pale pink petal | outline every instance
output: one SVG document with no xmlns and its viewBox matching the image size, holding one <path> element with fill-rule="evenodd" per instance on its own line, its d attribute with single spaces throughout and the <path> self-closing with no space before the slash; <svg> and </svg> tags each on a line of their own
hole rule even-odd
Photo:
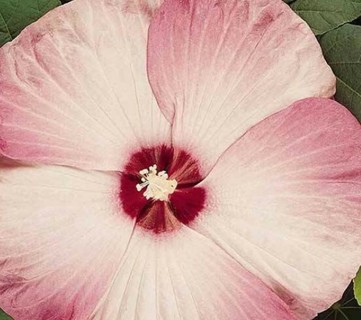
<svg viewBox="0 0 361 320">
<path fill-rule="evenodd" d="M 0 49 L 0 112 L 1 124 L 0 131 L 1 153 L 11 158 L 36 162 L 67 165 L 85 168 L 110 170 L 119 169 L 126 153 L 130 147 L 149 145 L 169 140 L 169 125 L 160 112 L 149 85 L 146 70 L 146 47 L 149 16 L 134 9 L 139 1 L 105 0 L 78 0 L 54 10 L 29 27 L 17 39 Z"/>
<path fill-rule="evenodd" d="M 151 320 L 157 319 L 168 320 L 223 320 L 227 319 L 258 320 L 272 319 L 283 320 L 295 319 L 284 302 L 261 282 L 225 253 L 211 241 L 186 227 L 184 227 L 174 233 L 167 233 L 160 237 L 137 228 L 131 241 L 127 252 L 109 291 L 93 316 L 94 320 L 132 319 Z"/>
<path fill-rule="evenodd" d="M 173 120 L 173 139 L 174 143 L 197 154 L 202 161 L 205 170 L 212 166 L 220 154 L 251 127 L 266 117 L 284 108 L 299 99 L 314 96 L 329 97 L 333 95 L 335 88 L 335 78 L 323 57 L 317 41 L 309 27 L 281 0 L 230 0 L 226 1 L 210 0 L 166 0 L 151 22 L 148 47 L 148 71 L 152 87 L 162 111 L 169 120 Z"/>
<path fill-rule="evenodd" d="M 125 252 L 135 224 L 120 210 L 118 200 L 119 180 L 117 175 L 97 172 L 86 172 L 63 167 L 18 167 L 14 165 L 2 165 L 0 176 L 0 306 L 16 320 L 64 320 L 77 320 L 88 319 L 99 301 L 107 290 Z"/>
<path fill-rule="evenodd" d="M 339 299 L 361 263 L 361 193 L 361 127 L 355 118 L 342 106 L 331 100 L 314 98 L 300 101 L 283 111 L 266 119 L 248 132 L 224 154 L 201 186 L 207 190 L 207 206 L 191 227 L 211 239 L 251 272 L 260 278 L 284 299 L 298 315 L 299 319 L 309 319 Z"/>
<path fill-rule="evenodd" d="M 247 271 L 210 240 L 185 226 L 173 233 L 155 234 L 140 228 L 134 229 L 134 223 L 120 210 L 118 201 L 119 181 L 117 176 L 109 173 L 87 172 L 61 167 L 19 167 L 14 164 L 8 163 L 2 166 L 0 192 L 0 306 L 17 320 L 64 320 L 112 320 L 116 319 L 211 320 L 237 319 L 262 320 L 275 316 L 279 320 L 290 320 L 294 319 L 287 305 L 258 279 Z"/>
</svg>

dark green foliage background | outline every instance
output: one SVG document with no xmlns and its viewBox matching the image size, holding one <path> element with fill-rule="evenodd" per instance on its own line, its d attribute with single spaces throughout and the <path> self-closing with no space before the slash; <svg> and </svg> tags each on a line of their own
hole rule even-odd
<svg viewBox="0 0 361 320">
<path fill-rule="evenodd" d="M 40 17 L 50 10 L 57 6 L 61 4 L 60 0 L 14 0 L 0 0 L 0 46 L 4 43 L 12 40 L 18 35 L 21 30 L 31 23 L 35 21 Z"/>
<path fill-rule="evenodd" d="M 361 121 L 361 0 L 283 0 L 308 23 L 318 38 L 326 59 L 337 78 L 337 87 L 336 100 L 346 106 Z M 56 6 L 72 1 L 70 0 L 0 0 L 0 46 L 5 43 L 15 38 L 22 29 Z M 361 320 L 361 309 L 354 296 L 353 284 L 351 282 L 340 301 L 335 303 L 332 307 L 317 316 L 314 320 Z M 4 312 L 0 310 L 0 320 L 12 320 Z M 360 289 L 361 287 L 361 273 L 360 275 Z"/>
</svg>

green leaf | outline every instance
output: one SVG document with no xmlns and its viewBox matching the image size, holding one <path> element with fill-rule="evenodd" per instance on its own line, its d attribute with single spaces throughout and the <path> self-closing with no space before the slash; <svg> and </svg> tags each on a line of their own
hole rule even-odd
<svg viewBox="0 0 361 320">
<path fill-rule="evenodd" d="M 337 78 L 337 87 L 336 100 L 345 105 L 361 122 L 361 26 L 347 24 L 322 36 L 320 41 L 326 60 L 331 67 Z"/>
<path fill-rule="evenodd" d="M 291 8 L 303 19 L 307 22 L 316 35 L 321 35 L 344 24 L 352 21 L 361 16 L 361 0 L 297 0 L 291 4 Z"/>
<path fill-rule="evenodd" d="M 354 294 L 357 301 L 360 306 L 361 306 L 361 267 L 359 271 L 357 274 L 356 278 L 354 280 Z"/>
<path fill-rule="evenodd" d="M 11 320 L 13 319 L 4 312 L 0 309 L 0 320 Z"/>
<path fill-rule="evenodd" d="M 52 9 L 61 4 L 59 0 L 0 0 L 0 46 L 13 39 L 28 25 L 35 21 L 47 12 Z"/>
</svg>

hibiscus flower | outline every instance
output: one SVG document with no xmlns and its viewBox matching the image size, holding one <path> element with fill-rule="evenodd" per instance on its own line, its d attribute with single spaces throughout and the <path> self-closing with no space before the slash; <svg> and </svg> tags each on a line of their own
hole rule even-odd
<svg viewBox="0 0 361 320">
<path fill-rule="evenodd" d="M 361 178 L 361 128 L 356 119 L 343 107 L 329 98 L 335 92 L 335 79 L 309 27 L 280 0 L 166 0 L 163 4 L 117 0 L 76 0 L 49 13 L 0 50 L 0 77 L 1 153 L 4 158 L 0 174 L 0 306 L 17 320 L 106 320 L 159 319 L 213 320 L 310 319 L 339 298 L 360 264 L 361 250 L 360 188 Z"/>
</svg>

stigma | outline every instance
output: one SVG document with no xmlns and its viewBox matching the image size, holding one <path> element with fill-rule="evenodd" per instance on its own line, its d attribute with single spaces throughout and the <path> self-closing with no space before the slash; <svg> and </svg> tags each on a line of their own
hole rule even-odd
<svg viewBox="0 0 361 320">
<path fill-rule="evenodd" d="M 151 199 L 155 200 L 166 201 L 168 200 L 168 196 L 174 192 L 177 186 L 177 181 L 173 179 L 174 180 L 169 180 L 168 174 L 164 171 L 157 172 L 157 167 L 155 164 L 147 169 L 142 169 L 139 173 L 141 177 L 141 182 L 135 186 L 138 192 L 139 192 L 145 188 L 144 196 L 147 200 Z"/>
</svg>

